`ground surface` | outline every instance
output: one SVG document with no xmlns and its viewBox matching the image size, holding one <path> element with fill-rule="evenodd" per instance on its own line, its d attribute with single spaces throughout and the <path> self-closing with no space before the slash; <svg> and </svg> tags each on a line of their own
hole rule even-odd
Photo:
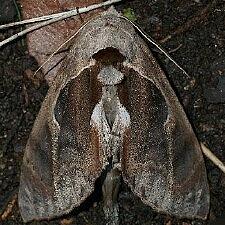
<svg viewBox="0 0 225 225">
<path fill-rule="evenodd" d="M 197 0 L 182 1 L 178 0 L 172 1 L 164 0 L 135 0 L 119 4 L 116 9 L 121 10 L 129 8 L 134 10 L 137 24 L 158 41 L 185 70 L 190 74 L 190 79 L 186 76 L 162 55 L 156 52 L 154 53 L 182 103 L 199 140 L 205 143 L 225 163 L 225 31 L 224 27 L 225 15 L 225 1 L 211 1 Z M 47 84 L 40 78 L 35 80 L 30 78 L 30 74 L 38 67 L 34 59 L 30 57 L 22 40 L 20 40 L 0 49 L 0 206 L 1 224 L 7 225 L 12 224 L 23 224 L 19 212 L 17 204 L 17 196 L 19 181 L 19 176 L 24 147 L 33 123 L 47 90 Z M 125 185 L 121 188 L 119 199 L 121 224 L 172 225 L 178 224 L 187 225 L 219 224 L 225 217 L 225 175 L 207 159 L 205 159 L 211 195 L 211 206 L 208 221 L 180 219 L 157 213 L 145 205 L 129 191 Z M 80 224 L 100 225 L 104 224 L 101 197 L 97 203 L 79 212 L 74 211 L 68 215 L 52 221 L 34 222 L 30 224 Z M 5 23 L 17 19 L 18 15 L 12 0 L 1 0 L 0 15 L 0 23 Z M 0 33 L 0 39 L 6 38 L 18 29 Z"/>
</svg>

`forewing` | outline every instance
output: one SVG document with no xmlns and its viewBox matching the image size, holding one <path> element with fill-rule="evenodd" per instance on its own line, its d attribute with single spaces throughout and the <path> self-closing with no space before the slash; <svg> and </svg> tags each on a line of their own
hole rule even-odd
<svg viewBox="0 0 225 225">
<path fill-rule="evenodd" d="M 197 217 L 202 218 L 206 218 L 209 208 L 209 193 L 205 167 L 199 144 L 183 110 L 165 76 L 156 63 L 150 52 L 145 51 L 143 65 L 139 65 L 145 73 L 140 74 L 132 69 L 126 69 L 127 78 L 123 84 L 123 89 L 127 89 L 126 99 L 124 102 L 130 115 L 131 124 L 124 137 L 124 146 L 122 156 L 122 167 L 123 177 L 130 187 L 133 192 L 141 198 L 143 202 L 159 211 L 171 214 L 180 217 L 187 217 L 192 218 Z"/>
<path fill-rule="evenodd" d="M 99 93 L 94 81 L 91 81 L 89 70 L 85 70 L 77 77 L 69 81 L 63 88 L 59 85 L 53 85 L 49 92 L 36 120 L 34 127 L 27 144 L 23 163 L 22 170 L 19 194 L 19 204 L 22 216 L 25 222 L 35 219 L 48 219 L 71 211 L 75 206 L 79 206 L 90 194 L 94 189 L 94 183 L 101 172 L 103 162 L 101 156 L 101 144 L 98 137 L 98 130 L 94 127 L 90 127 L 90 122 L 92 111 L 98 99 Z"/>
</svg>

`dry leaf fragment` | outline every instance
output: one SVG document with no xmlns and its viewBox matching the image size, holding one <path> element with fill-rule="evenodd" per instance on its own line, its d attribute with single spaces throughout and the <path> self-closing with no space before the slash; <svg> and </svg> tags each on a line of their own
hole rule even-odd
<svg viewBox="0 0 225 225">
<path fill-rule="evenodd" d="M 12 213 L 13 207 L 14 207 L 17 200 L 17 194 L 15 194 L 12 198 L 12 199 L 8 204 L 5 210 L 1 216 L 0 221 L 2 220 L 2 221 L 6 220 L 8 216 Z"/>
<path fill-rule="evenodd" d="M 81 25 L 82 21 L 79 17 L 74 18 L 58 22 L 57 23 L 37 30 L 28 35 L 28 45 L 29 53 L 36 58 L 37 61 L 41 66 L 47 59 L 57 48 L 60 45 L 71 35 L 77 31 Z M 102 2 L 102 0 L 79 0 L 75 1 L 69 0 L 54 0 L 50 1 L 44 0 L 19 0 L 22 7 L 23 19 L 33 18 L 34 17 L 41 16 L 64 11 L 74 8 L 78 7 L 83 7 L 94 4 Z M 43 71 L 46 75 L 46 79 L 48 83 L 52 80 L 60 67 L 62 59 L 65 57 L 66 52 L 62 50 L 61 52 L 57 54 L 50 60 L 48 64 L 44 65 Z M 97 9 L 99 10 L 94 10 L 84 15 L 82 13 L 82 19 L 85 21 L 89 20 L 89 19 L 103 10 Z"/>
</svg>

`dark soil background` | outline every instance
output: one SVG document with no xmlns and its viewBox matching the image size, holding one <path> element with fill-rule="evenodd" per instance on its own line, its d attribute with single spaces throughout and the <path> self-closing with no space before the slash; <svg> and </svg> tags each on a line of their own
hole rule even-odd
<svg viewBox="0 0 225 225">
<path fill-rule="evenodd" d="M 171 1 L 167 0 L 135 0 L 117 4 L 118 11 L 130 8 L 134 11 L 137 24 L 166 49 L 170 54 L 189 74 L 190 78 L 185 75 L 170 61 L 155 48 L 150 46 L 159 63 L 166 73 L 168 78 L 182 103 L 199 140 L 207 145 L 221 160 L 225 162 L 225 31 L 225 1 L 190 0 L 186 1 L 178 0 Z M 20 39 L 0 49 L 0 216 L 0 224 L 23 224 L 18 208 L 17 197 L 20 169 L 24 148 L 34 121 L 48 88 L 44 80 L 40 77 L 31 80 L 30 76 L 38 67 L 37 63 L 28 54 L 25 40 Z M 211 196 L 211 206 L 207 221 L 197 220 L 180 219 L 157 213 L 143 203 L 129 191 L 126 185 L 122 186 L 119 196 L 120 216 L 121 224 L 162 225 L 188 225 L 225 224 L 225 175 L 205 157 Z M 31 223 L 40 225 L 49 224 L 100 225 L 105 223 L 102 208 L 101 195 L 97 202 L 84 205 L 81 210 L 76 210 L 61 218 L 50 221 L 35 222 Z M 0 0 L 0 24 L 18 20 L 18 13 L 12 0 Z M 12 29 L 0 32 L 0 39 L 2 40 L 20 30 L 18 29 Z"/>
</svg>

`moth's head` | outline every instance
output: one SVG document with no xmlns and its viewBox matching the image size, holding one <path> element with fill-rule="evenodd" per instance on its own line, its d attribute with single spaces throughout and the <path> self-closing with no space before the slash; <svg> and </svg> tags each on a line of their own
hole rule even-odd
<svg viewBox="0 0 225 225">
<path fill-rule="evenodd" d="M 126 67 L 132 68 L 140 74 L 142 69 L 144 72 L 148 53 L 150 54 L 146 44 L 144 42 L 138 35 L 130 22 L 118 16 L 120 14 L 110 13 L 103 13 L 98 17 L 87 23 L 83 29 L 77 35 L 71 48 L 70 54 L 68 55 L 64 65 L 68 72 L 66 75 L 69 81 L 72 78 L 77 76 L 87 69 L 91 69 L 93 75 L 95 75 L 99 73 L 103 67 L 111 66 L 126 75 L 124 69 Z M 117 84 L 121 79 L 119 73 L 116 73 L 119 76 L 114 76 L 115 80 L 112 83 Z M 106 79 L 106 73 L 101 79 L 97 79 L 102 83 L 104 76 Z M 104 84 L 111 83 L 113 81 L 105 80 Z M 105 73 L 109 68 L 102 71 Z M 116 74 L 112 71 L 111 69 L 111 74 Z M 144 65 L 136 66 L 142 64 Z"/>
</svg>

